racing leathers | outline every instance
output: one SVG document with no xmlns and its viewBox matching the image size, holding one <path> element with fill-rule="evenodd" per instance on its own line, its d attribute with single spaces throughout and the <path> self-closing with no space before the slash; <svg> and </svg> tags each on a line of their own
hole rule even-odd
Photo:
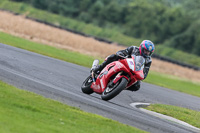
<svg viewBox="0 0 200 133">
<path fill-rule="evenodd" d="M 122 58 L 122 57 L 119 56 L 127 57 L 131 57 L 132 53 L 133 54 L 137 56 L 140 55 L 139 47 L 133 46 L 131 46 L 125 49 L 126 50 L 121 50 L 119 51 L 115 54 L 113 54 L 107 57 L 107 59 L 100 65 L 93 70 L 94 73 L 98 73 L 108 64 L 114 61 L 116 61 Z M 143 70 L 144 74 L 144 80 L 147 76 L 151 65 L 152 59 L 151 61 L 151 57 L 144 57 L 145 59 L 145 65 Z M 140 81 L 137 81 L 136 83 L 128 88 L 127 89 L 127 90 L 136 91 L 140 89 Z"/>
</svg>

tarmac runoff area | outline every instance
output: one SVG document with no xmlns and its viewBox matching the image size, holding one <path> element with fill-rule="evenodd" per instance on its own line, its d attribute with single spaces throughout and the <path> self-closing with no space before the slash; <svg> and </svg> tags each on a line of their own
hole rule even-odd
<svg viewBox="0 0 200 133">
<path fill-rule="evenodd" d="M 164 115 L 159 113 L 144 109 L 145 108 L 140 108 L 142 107 L 146 107 L 150 105 L 150 103 L 131 103 L 130 106 L 133 106 L 131 107 L 136 108 L 144 112 L 154 116 L 157 117 L 161 118 L 162 119 L 168 120 L 179 124 L 193 129 L 200 133 L 200 129 L 189 124 L 180 120 L 174 118 L 169 116 Z"/>
</svg>

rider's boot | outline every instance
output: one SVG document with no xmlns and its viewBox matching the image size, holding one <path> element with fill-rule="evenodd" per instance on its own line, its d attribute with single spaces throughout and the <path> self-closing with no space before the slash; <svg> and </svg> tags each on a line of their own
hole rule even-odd
<svg viewBox="0 0 200 133">
<path fill-rule="evenodd" d="M 99 74 L 107 64 L 108 64 L 119 59 L 119 57 L 114 54 L 113 54 L 109 56 L 108 56 L 106 60 L 100 65 L 99 65 L 95 68 L 92 70 L 95 74 Z"/>
<path fill-rule="evenodd" d="M 107 60 L 105 61 L 100 65 L 99 65 L 95 68 L 92 70 L 95 74 L 99 74 L 108 63 L 107 64 Z"/>
</svg>

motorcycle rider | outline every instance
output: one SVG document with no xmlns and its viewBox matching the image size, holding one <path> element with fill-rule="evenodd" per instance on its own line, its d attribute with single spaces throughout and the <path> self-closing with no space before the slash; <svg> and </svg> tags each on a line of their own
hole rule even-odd
<svg viewBox="0 0 200 133">
<path fill-rule="evenodd" d="M 92 70 L 94 73 L 99 74 L 104 67 L 108 64 L 114 61 L 116 61 L 122 58 L 122 57 L 119 56 L 127 57 L 131 57 L 132 54 L 135 54 L 136 56 L 140 55 L 144 57 L 145 59 L 145 65 L 143 70 L 144 74 L 144 80 L 147 76 L 152 62 L 151 57 L 155 49 L 154 43 L 149 40 L 143 40 L 139 47 L 135 46 L 131 46 L 125 49 L 126 50 L 121 50 L 116 53 L 109 56 L 107 58 L 103 63 Z M 126 89 L 132 91 L 136 91 L 140 89 L 140 81 L 137 81 L 136 83 L 128 88 Z"/>
</svg>

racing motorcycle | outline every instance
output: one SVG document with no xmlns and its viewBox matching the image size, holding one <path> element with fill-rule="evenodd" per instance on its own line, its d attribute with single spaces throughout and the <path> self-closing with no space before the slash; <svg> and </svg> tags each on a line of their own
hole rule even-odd
<svg viewBox="0 0 200 133">
<path fill-rule="evenodd" d="M 81 87 L 82 92 L 87 94 L 91 94 L 94 92 L 100 94 L 102 99 L 107 101 L 113 98 L 119 94 L 122 91 L 136 83 L 137 81 L 142 80 L 144 79 L 144 75 L 143 70 L 145 62 L 145 61 L 144 57 L 140 56 L 131 55 L 131 58 L 123 57 L 120 60 L 112 62 L 105 67 L 100 73 L 101 74 L 96 74 L 91 71 L 91 73 L 86 79 L 83 83 Z M 94 60 L 91 70 L 96 67 L 99 63 L 99 61 L 98 60 Z"/>
</svg>

